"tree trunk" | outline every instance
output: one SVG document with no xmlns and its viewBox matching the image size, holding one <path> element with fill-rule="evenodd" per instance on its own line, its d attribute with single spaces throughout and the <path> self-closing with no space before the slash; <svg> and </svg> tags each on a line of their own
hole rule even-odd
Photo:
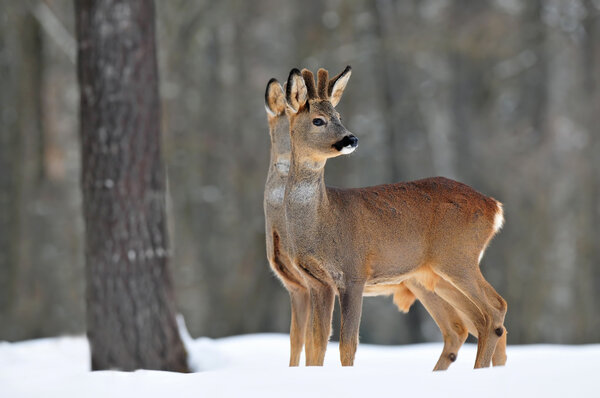
<svg viewBox="0 0 600 398">
<path fill-rule="evenodd" d="M 10 35 L 10 33 L 19 31 L 19 23 L 23 23 L 19 7 L 12 4 L 1 3 L 0 8 L 0 14 L 6 17 L 6 22 L 0 24 L 0 55 L 0 109 L 0 171 L 0 229 L 0 319 L 9 324 L 13 319 L 8 317 L 14 312 L 15 290 L 17 279 L 19 258 L 18 254 L 21 200 L 19 201 L 19 184 L 23 161 L 23 157 L 19 156 L 22 151 L 23 131 L 16 102 L 20 102 L 24 90 L 21 83 L 25 80 L 20 73 L 21 69 L 15 66 L 18 62 L 27 62 L 23 53 L 31 49 L 26 40 L 27 36 L 25 30 L 21 31 L 22 35 Z M 3 331 L 2 337 L 11 334 Z M 18 50 L 25 47 L 23 51 Z"/>
<path fill-rule="evenodd" d="M 75 2 L 78 42 L 78 70 L 80 98 L 83 209 L 85 222 L 87 302 L 87 332 L 91 349 L 93 370 L 116 368 L 126 370 L 142 368 L 178 371 L 188 371 L 186 353 L 176 326 L 173 288 L 168 270 L 169 251 L 166 233 L 165 208 L 165 179 L 160 150 L 160 117 L 155 46 L 154 3 L 147 0 L 79 0 Z"/>
</svg>

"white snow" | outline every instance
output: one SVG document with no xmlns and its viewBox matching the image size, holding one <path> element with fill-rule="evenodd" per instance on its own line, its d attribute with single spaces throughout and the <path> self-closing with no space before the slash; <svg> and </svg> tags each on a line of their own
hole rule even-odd
<svg viewBox="0 0 600 398">
<path fill-rule="evenodd" d="M 582 397 L 599 396 L 595 378 L 599 369 L 600 345 L 570 346 L 535 345 L 531 346 L 509 346 L 507 367 L 472 370 L 476 347 L 472 345 L 463 346 L 456 361 L 447 372 L 431 372 L 442 347 L 441 343 L 398 346 L 359 345 L 354 368 L 342 368 L 339 364 L 337 343 L 330 343 L 324 368 L 287 367 L 289 343 L 288 336 L 280 334 L 258 334 L 216 339 L 191 339 L 184 333 L 190 356 L 190 363 L 199 373 L 186 374 L 152 371 L 121 372 L 117 371 L 89 372 L 89 348 L 84 337 L 49 338 L 15 343 L 0 342 L 0 397 L 252 397 L 390 397 L 394 396 L 429 397 L 564 397 Z"/>
</svg>

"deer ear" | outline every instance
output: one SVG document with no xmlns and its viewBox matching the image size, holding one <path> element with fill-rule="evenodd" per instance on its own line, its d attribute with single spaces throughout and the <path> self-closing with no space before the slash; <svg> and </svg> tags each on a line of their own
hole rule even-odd
<svg viewBox="0 0 600 398">
<path fill-rule="evenodd" d="M 293 113 L 297 113 L 307 104 L 308 98 L 308 94 L 306 85 L 304 79 L 302 75 L 298 69 L 294 68 L 290 73 L 287 83 L 286 90 L 286 102 L 289 110 Z"/>
<path fill-rule="evenodd" d="M 343 93 L 349 79 L 351 75 L 351 67 L 347 66 L 344 71 L 329 81 L 328 88 L 328 92 L 330 99 L 330 101 L 334 107 L 338 104 L 341 99 Z"/>
<path fill-rule="evenodd" d="M 265 95 L 265 108 L 267 113 L 270 117 L 274 117 L 283 114 L 285 110 L 286 105 L 284 92 L 280 84 L 276 79 L 272 78 L 268 83 L 266 88 Z"/>
</svg>

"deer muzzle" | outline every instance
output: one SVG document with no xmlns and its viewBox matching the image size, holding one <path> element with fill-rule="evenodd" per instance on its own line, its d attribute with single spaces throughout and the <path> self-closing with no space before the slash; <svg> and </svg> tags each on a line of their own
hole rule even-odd
<svg viewBox="0 0 600 398">
<path fill-rule="evenodd" d="M 332 145 L 335 149 L 343 153 L 343 154 L 347 154 L 353 152 L 356 148 L 358 145 L 358 138 L 351 134 L 346 136 L 341 140 L 337 142 Z"/>
</svg>

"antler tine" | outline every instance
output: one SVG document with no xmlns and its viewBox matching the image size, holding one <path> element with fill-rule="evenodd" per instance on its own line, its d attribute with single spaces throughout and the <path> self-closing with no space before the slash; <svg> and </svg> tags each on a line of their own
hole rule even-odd
<svg viewBox="0 0 600 398">
<path fill-rule="evenodd" d="M 309 70 L 307 69 L 303 69 L 302 71 L 302 75 L 304 79 L 309 99 L 313 99 L 317 97 L 317 95 L 315 87 L 315 82 L 313 73 Z"/>
<path fill-rule="evenodd" d="M 318 97 L 325 100 L 329 98 L 328 91 L 327 93 L 328 77 L 329 75 L 327 70 L 322 68 L 321 67 L 318 71 Z"/>
</svg>

